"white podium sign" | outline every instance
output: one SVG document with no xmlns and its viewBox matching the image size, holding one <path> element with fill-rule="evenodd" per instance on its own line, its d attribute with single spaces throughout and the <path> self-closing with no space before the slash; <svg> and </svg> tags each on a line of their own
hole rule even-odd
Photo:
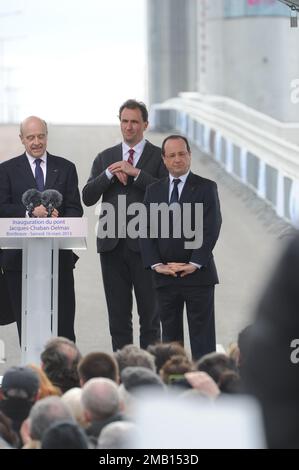
<svg viewBox="0 0 299 470">
<path fill-rule="evenodd" d="M 2 218 L 0 222 L 0 249 L 22 249 L 23 255 L 22 280 L 22 364 L 34 363 L 39 364 L 40 360 L 40 354 L 44 348 L 46 342 L 53 336 L 57 336 L 58 314 L 58 259 L 59 249 L 73 249 L 77 250 L 86 249 L 87 227 L 87 218 Z"/>
</svg>

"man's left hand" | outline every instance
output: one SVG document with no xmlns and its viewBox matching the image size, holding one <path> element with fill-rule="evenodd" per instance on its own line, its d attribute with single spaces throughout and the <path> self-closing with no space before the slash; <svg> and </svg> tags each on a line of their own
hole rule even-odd
<svg viewBox="0 0 299 470">
<path fill-rule="evenodd" d="M 57 218 L 59 215 L 59 213 L 57 209 L 53 209 L 52 213 L 51 214 L 51 218 Z"/>
<path fill-rule="evenodd" d="M 136 168 L 123 159 L 122 161 L 116 162 L 112 164 L 108 167 L 109 172 L 113 174 L 117 173 L 118 172 L 122 172 L 130 176 L 137 177 L 140 171 L 140 170 Z"/>
</svg>

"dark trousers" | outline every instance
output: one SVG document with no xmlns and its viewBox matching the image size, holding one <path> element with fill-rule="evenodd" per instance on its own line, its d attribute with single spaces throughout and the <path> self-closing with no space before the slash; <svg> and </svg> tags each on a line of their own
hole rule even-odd
<svg viewBox="0 0 299 470">
<path fill-rule="evenodd" d="M 58 305 L 58 336 L 63 336 L 75 342 L 74 324 L 75 312 L 75 299 L 74 284 L 73 269 L 65 270 L 60 267 L 59 270 L 59 282 Z M 14 315 L 16 320 L 20 344 L 21 344 L 21 310 L 22 288 L 22 273 L 19 271 L 5 271 L 5 278 Z"/>
<path fill-rule="evenodd" d="M 162 328 L 162 342 L 181 341 L 182 320 L 178 306 L 184 302 L 186 306 L 191 350 L 193 359 L 197 360 L 204 355 L 216 350 L 215 327 L 214 304 L 214 286 L 184 286 L 176 284 L 157 288 L 157 295 Z"/>
<path fill-rule="evenodd" d="M 109 317 L 109 325 L 112 342 L 113 351 L 120 349 L 125 345 L 133 343 L 132 311 L 133 301 L 132 290 L 134 290 L 139 318 L 140 330 L 140 347 L 146 349 L 149 344 L 153 344 L 160 340 L 160 323 L 155 291 L 152 284 L 152 272 L 143 267 L 140 253 L 133 251 L 129 249 L 125 240 L 120 240 L 116 247 L 112 251 L 106 252 L 100 254 L 103 281 Z"/>
</svg>

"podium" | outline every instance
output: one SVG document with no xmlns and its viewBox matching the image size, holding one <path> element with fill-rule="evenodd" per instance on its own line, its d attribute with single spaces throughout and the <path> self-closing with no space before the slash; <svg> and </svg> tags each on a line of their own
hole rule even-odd
<svg viewBox="0 0 299 470">
<path fill-rule="evenodd" d="M 58 320 L 58 277 L 59 249 L 74 250 L 87 249 L 87 218 L 1 218 L 0 223 L 0 249 L 21 249 L 23 257 L 22 276 L 22 349 L 21 361 L 23 365 L 30 363 L 40 364 L 40 355 L 47 341 L 53 336 L 57 336 Z"/>
</svg>

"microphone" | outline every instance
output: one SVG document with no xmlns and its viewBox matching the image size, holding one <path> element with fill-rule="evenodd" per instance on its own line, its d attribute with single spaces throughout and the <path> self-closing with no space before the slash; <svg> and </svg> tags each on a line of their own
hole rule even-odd
<svg viewBox="0 0 299 470">
<path fill-rule="evenodd" d="M 41 195 L 41 204 L 47 209 L 48 213 L 48 217 L 51 217 L 53 210 L 58 208 L 62 203 L 63 199 L 63 197 L 59 191 L 55 190 L 48 189 L 50 190 L 45 190 Z"/>
<path fill-rule="evenodd" d="M 22 202 L 24 206 L 25 206 L 29 216 L 30 218 L 32 215 L 32 213 L 35 207 L 41 205 L 41 194 L 38 190 L 34 189 L 28 189 L 22 196 Z"/>
</svg>

